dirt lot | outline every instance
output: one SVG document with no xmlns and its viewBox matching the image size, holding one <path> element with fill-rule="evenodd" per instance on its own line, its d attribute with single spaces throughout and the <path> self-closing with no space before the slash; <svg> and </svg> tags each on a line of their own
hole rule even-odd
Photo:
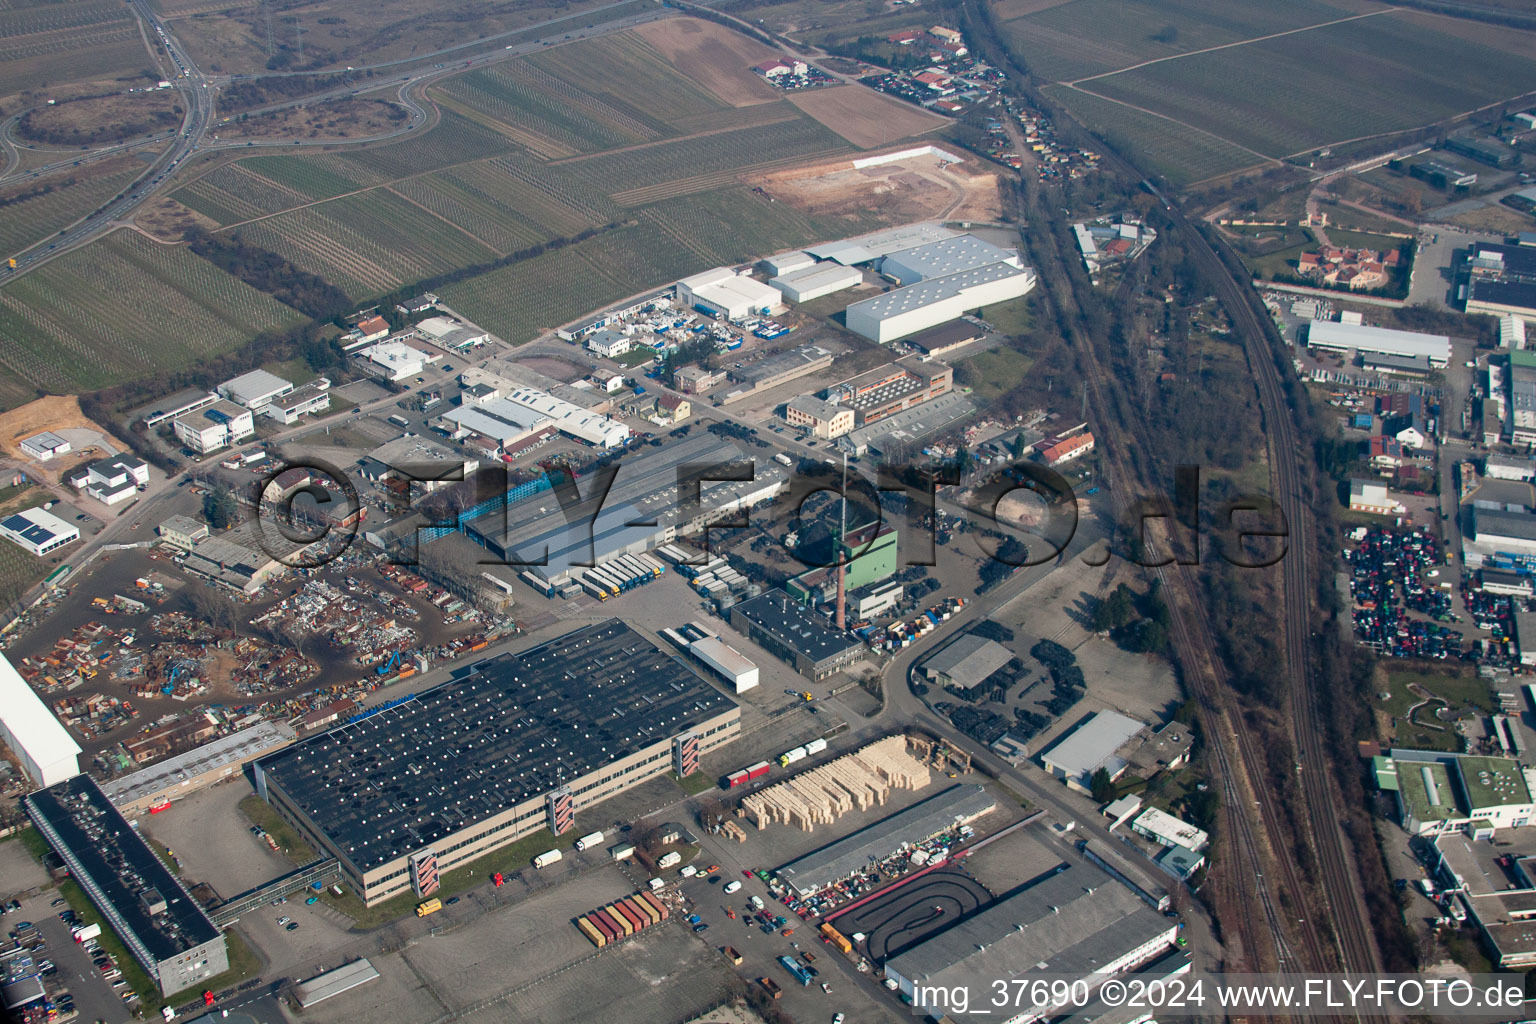
<svg viewBox="0 0 1536 1024">
<path fill-rule="evenodd" d="M 690 18 L 664 20 L 636 27 L 634 33 L 655 47 L 678 71 L 727 103 L 739 107 L 779 99 L 779 93 L 751 70 L 754 65 L 779 55 L 775 51 L 755 41 L 712 23 Z"/>
<path fill-rule="evenodd" d="M 219 130 L 220 137 L 225 139 L 266 138 L 278 137 L 298 139 L 339 139 L 368 138 L 396 130 L 404 124 L 410 115 L 402 107 L 389 101 L 373 99 L 343 99 L 334 101 L 290 108 L 237 120 Z"/>
<path fill-rule="evenodd" d="M 219 227 L 217 222 L 195 211 L 168 197 L 159 197 L 141 207 L 134 219 L 136 227 L 160 240 L 179 241 L 189 227 L 199 226 L 211 231 Z"/>
<path fill-rule="evenodd" d="M 26 115 L 16 125 L 17 136 L 30 141 L 53 145 L 80 145 L 116 142 L 177 127 L 180 123 L 183 109 L 174 90 L 166 89 L 117 94 L 39 107 Z"/>
<path fill-rule="evenodd" d="M 859 148 L 872 148 L 936 129 L 948 123 L 946 119 L 894 98 L 861 86 L 845 85 L 793 94 L 788 98 L 795 106 Z"/>
<path fill-rule="evenodd" d="M 96 457 L 119 450 L 105 429 L 82 414 L 76 396 L 46 396 L 0 415 L 0 451 L 36 466 L 20 449 L 19 441 L 45 431 L 60 433 L 71 441 L 74 451 L 43 465 L 41 475 L 56 481 L 60 473 L 85 459 L 84 447 L 94 444 L 104 446 L 90 455 Z"/>
<path fill-rule="evenodd" d="M 773 196 L 814 214 L 827 215 L 866 210 L 874 206 L 889 212 L 893 220 L 954 219 L 991 222 L 1001 214 L 995 175 L 975 172 L 955 163 L 940 170 L 936 159 L 926 155 L 857 170 L 845 161 L 767 174 L 748 182 L 766 188 Z"/>
</svg>

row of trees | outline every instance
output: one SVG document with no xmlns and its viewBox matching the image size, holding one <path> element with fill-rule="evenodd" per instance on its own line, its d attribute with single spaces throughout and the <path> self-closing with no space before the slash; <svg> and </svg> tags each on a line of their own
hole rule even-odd
<svg viewBox="0 0 1536 1024">
<path fill-rule="evenodd" d="M 228 236 L 213 235 L 198 225 L 186 229 L 183 236 L 191 251 L 255 288 L 317 320 L 335 320 L 351 311 L 351 301 L 346 293 L 320 276 L 301 269 L 279 254 L 248 242 L 237 232 Z"/>
</svg>

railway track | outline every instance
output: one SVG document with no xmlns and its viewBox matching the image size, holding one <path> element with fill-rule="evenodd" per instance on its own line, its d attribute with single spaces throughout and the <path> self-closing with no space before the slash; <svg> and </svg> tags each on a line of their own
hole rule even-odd
<svg viewBox="0 0 1536 1024">
<path fill-rule="evenodd" d="M 1183 583 L 1167 587 L 1175 647 L 1186 660 L 1186 678 L 1201 704 L 1225 797 L 1223 819 L 1232 831 L 1238 868 L 1221 876 L 1238 900 L 1249 891 L 1259 899 L 1276 961 L 1293 970 L 1379 971 L 1380 959 L 1336 812 L 1342 796 L 1332 779 L 1308 645 L 1311 629 L 1309 578 L 1311 523 L 1308 505 L 1311 454 L 1303 449 L 1287 398 L 1282 356 L 1251 300 L 1251 287 L 1177 206 L 1143 182 L 1164 204 L 1175 236 L 1213 284 L 1243 344 L 1259 396 L 1270 450 L 1275 498 L 1287 519 L 1291 541 L 1282 569 L 1290 731 L 1302 759 L 1300 781 L 1311 846 L 1316 855 L 1323 906 L 1310 906 L 1304 919 L 1285 920 L 1261 869 L 1265 857 L 1248 802 L 1250 788 L 1263 780 L 1268 758 L 1236 708 L 1188 566 L 1158 569 L 1161 579 Z M 1132 437 L 1144 442 L 1138 416 L 1123 414 L 1091 344 L 1076 321 L 1073 326 L 1084 355 L 1096 410 L 1104 411 Z M 1298 867 L 1284 850 L 1271 845 L 1269 851 L 1280 872 L 1280 881 L 1298 908 L 1309 906 Z M 1274 808 L 1256 796 L 1259 822 L 1272 845 L 1286 836 Z M 1143 175 L 1109 146 L 1102 146 L 1104 164 L 1130 182 Z M 988 12 L 974 0 L 957 0 L 962 23 L 991 27 Z M 1259 932 L 1237 901 L 1236 930 L 1251 944 Z M 1018 83 L 1030 82 L 1028 71 L 1000 46 L 1000 65 L 1008 67 Z M 1124 445 L 1105 445 L 1105 457 L 1124 475 L 1127 456 Z M 1299 960 L 1288 945 L 1287 931 L 1297 934 L 1304 956 Z M 1136 462 L 1150 448 L 1139 442 L 1127 457 Z M 1122 488 L 1143 477 L 1127 474 L 1119 477 Z M 1059 263 L 1063 256 L 1051 242 L 1048 256 Z M 1000 38 L 995 32 L 977 37 Z"/>
</svg>

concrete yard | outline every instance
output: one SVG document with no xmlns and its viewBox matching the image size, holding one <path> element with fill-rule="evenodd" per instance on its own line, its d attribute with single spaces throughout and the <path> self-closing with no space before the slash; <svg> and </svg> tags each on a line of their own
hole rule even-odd
<svg viewBox="0 0 1536 1024">
<path fill-rule="evenodd" d="M 167 811 L 138 818 L 139 829 L 154 846 L 173 849 L 182 864 L 182 878 L 190 883 L 206 883 L 226 899 L 269 881 L 293 869 L 291 860 L 270 850 L 263 841 L 249 832 L 251 824 L 237 805 L 254 792 L 243 776 L 174 802 Z"/>
<path fill-rule="evenodd" d="M 595 950 L 571 922 L 579 914 L 637 890 L 638 882 L 615 865 L 586 873 L 578 884 L 557 886 L 508 907 L 492 908 L 430 934 L 416 936 L 400 952 L 370 958 L 383 978 L 307 1010 L 305 1020 L 346 1024 L 360 1020 L 432 1020 L 448 1012 L 476 1021 L 570 1021 L 573 1007 L 580 1006 L 579 1019 L 609 1019 L 666 1024 L 706 1009 L 724 995 L 724 970 L 686 930 L 671 922 L 604 951 Z"/>
</svg>

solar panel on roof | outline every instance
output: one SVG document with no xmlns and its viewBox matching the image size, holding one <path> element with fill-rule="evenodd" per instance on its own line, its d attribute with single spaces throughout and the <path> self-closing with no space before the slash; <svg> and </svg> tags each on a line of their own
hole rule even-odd
<svg viewBox="0 0 1536 1024">
<path fill-rule="evenodd" d="M 2 525 L 7 529 L 19 532 L 24 531 L 32 525 L 30 520 L 20 514 L 13 514 L 4 520 Z"/>
</svg>

